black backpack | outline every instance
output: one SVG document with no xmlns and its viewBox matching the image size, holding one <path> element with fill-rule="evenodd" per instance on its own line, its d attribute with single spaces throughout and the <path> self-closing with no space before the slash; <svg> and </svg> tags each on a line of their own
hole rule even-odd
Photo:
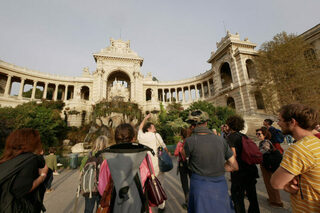
<svg viewBox="0 0 320 213">
<path fill-rule="evenodd" d="M 266 170 L 273 172 L 275 172 L 278 168 L 279 167 L 282 160 L 282 155 L 278 150 L 274 149 L 269 151 L 264 154 L 263 155 L 263 162 L 262 164 Z"/>
<path fill-rule="evenodd" d="M 32 159 L 36 158 L 36 155 L 32 153 L 23 153 L 12 159 L 0 164 L 0 213 L 8 213 L 23 212 L 27 213 L 30 212 L 34 212 L 34 204 L 33 204 L 22 198 L 17 200 L 10 191 L 14 180 L 16 176 L 26 164 L 28 164 Z M 42 201 L 38 190 L 38 197 L 40 208 L 45 211 Z"/>
</svg>

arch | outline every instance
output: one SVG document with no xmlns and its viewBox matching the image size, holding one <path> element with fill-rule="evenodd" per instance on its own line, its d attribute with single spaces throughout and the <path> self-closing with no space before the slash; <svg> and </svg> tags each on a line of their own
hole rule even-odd
<svg viewBox="0 0 320 213">
<path fill-rule="evenodd" d="M 251 59 L 247 59 L 246 62 L 246 68 L 248 76 L 249 79 L 253 79 L 257 77 L 256 74 L 256 69 L 254 64 L 252 60 Z"/>
<path fill-rule="evenodd" d="M 224 62 L 221 66 L 220 71 L 220 75 L 221 79 L 222 87 L 229 87 L 230 85 L 233 81 L 232 80 L 232 76 L 230 66 L 228 62 Z"/>
<path fill-rule="evenodd" d="M 129 74 L 125 71 L 120 70 L 116 70 L 109 74 L 107 80 L 107 97 L 108 101 L 112 101 L 114 99 L 119 99 L 125 101 L 130 101 L 131 95 L 131 81 L 130 74 Z"/>
<path fill-rule="evenodd" d="M 236 107 L 235 102 L 233 97 L 228 97 L 227 100 L 227 106 L 231 108 L 236 109 Z"/>
<path fill-rule="evenodd" d="M 152 99 L 152 89 L 150 88 L 149 87 L 146 91 L 146 101 L 151 101 Z"/>
<path fill-rule="evenodd" d="M 81 96 L 80 96 L 82 100 L 89 100 L 90 94 L 90 90 L 88 86 L 82 86 L 80 92 Z"/>
<path fill-rule="evenodd" d="M 260 91 L 256 91 L 255 93 L 254 91 L 254 95 L 256 102 L 257 109 L 265 109 L 265 106 L 262 94 Z"/>
</svg>

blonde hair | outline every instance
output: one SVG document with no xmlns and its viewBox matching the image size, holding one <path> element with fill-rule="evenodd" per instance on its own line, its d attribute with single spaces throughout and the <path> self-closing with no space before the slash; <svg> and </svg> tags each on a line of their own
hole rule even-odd
<svg viewBox="0 0 320 213">
<path fill-rule="evenodd" d="M 97 152 L 106 148 L 111 144 L 109 144 L 110 142 L 109 138 L 103 135 L 101 136 L 99 136 L 95 141 L 93 144 L 92 150 L 93 152 Z"/>
</svg>

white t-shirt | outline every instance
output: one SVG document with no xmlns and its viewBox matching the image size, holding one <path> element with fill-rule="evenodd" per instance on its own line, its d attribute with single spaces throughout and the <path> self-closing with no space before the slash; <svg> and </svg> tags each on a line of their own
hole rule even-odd
<svg viewBox="0 0 320 213">
<path fill-rule="evenodd" d="M 139 143 L 147 146 L 151 148 L 155 153 L 154 157 L 150 152 L 150 154 L 154 170 L 156 176 L 158 176 L 159 172 L 160 172 L 159 168 L 158 161 L 157 151 L 160 146 L 164 148 L 166 147 L 165 143 L 163 141 L 162 137 L 157 133 L 148 132 L 144 133 L 142 132 L 144 131 L 140 130 L 138 132 L 138 139 Z"/>
</svg>

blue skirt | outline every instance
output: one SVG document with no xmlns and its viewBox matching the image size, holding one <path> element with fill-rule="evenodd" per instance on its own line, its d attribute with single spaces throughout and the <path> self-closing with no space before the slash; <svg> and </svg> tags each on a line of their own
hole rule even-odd
<svg viewBox="0 0 320 213">
<path fill-rule="evenodd" d="M 190 180 L 190 187 L 188 209 L 188 213 L 234 213 L 233 205 L 230 197 L 228 193 L 228 188 L 226 180 L 224 176 L 212 177 L 207 177 L 198 175 L 193 173 Z"/>
</svg>

